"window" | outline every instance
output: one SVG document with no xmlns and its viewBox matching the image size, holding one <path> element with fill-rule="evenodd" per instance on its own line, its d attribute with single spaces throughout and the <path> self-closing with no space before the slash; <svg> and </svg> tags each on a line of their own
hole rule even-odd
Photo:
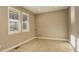
<svg viewBox="0 0 79 59">
<path fill-rule="evenodd" d="M 19 19 L 20 15 L 20 11 L 14 8 L 10 7 L 8 7 L 8 34 L 11 34 L 20 32 L 20 17 Z"/>
<path fill-rule="evenodd" d="M 23 12 L 22 15 L 22 32 L 28 32 L 29 30 L 29 14 L 27 14 Z"/>
</svg>

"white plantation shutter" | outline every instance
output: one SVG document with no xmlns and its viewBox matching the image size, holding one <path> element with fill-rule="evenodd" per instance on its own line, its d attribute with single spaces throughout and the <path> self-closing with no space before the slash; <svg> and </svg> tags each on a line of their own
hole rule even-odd
<svg viewBox="0 0 79 59">
<path fill-rule="evenodd" d="M 12 34 L 20 32 L 20 11 L 14 8 L 10 7 L 8 7 L 8 34 Z"/>
<path fill-rule="evenodd" d="M 77 50 L 79 53 L 79 39 L 77 37 Z"/>
<path fill-rule="evenodd" d="M 75 36 L 71 35 L 71 39 L 70 42 L 75 49 L 76 46 L 76 40 Z"/>
<path fill-rule="evenodd" d="M 27 14 L 23 12 L 22 15 L 22 32 L 29 32 L 30 28 L 29 30 L 29 14 Z"/>
</svg>

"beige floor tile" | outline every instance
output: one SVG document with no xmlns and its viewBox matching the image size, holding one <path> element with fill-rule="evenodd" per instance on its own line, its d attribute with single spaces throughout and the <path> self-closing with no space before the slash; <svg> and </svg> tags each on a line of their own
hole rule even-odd
<svg viewBox="0 0 79 59">
<path fill-rule="evenodd" d="M 64 41 L 51 40 L 39 39 L 35 39 L 21 46 L 20 48 L 12 50 L 10 51 L 21 52 L 74 52 L 74 50 L 70 44 L 68 42 Z"/>
</svg>

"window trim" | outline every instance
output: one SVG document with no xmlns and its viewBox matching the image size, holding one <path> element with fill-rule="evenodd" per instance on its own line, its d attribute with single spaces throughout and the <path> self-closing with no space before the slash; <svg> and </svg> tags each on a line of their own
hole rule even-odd
<svg viewBox="0 0 79 59">
<path fill-rule="evenodd" d="M 22 12 L 22 32 L 29 32 L 30 30 L 29 18 L 29 14 L 28 14 L 24 12 Z M 27 21 L 23 22 L 23 14 L 27 16 Z M 27 25 L 27 29 L 23 29 L 23 23 L 26 23 Z"/>
<path fill-rule="evenodd" d="M 13 34 L 20 33 L 21 32 L 21 28 L 20 15 L 20 11 L 19 10 L 12 7 L 8 7 L 8 31 L 8 35 Z M 9 9 L 12 9 L 17 11 L 18 13 L 18 18 L 20 19 L 16 20 L 11 20 L 9 17 Z M 10 25 L 10 22 L 9 24 L 10 21 L 13 21 L 18 23 L 18 30 L 14 31 L 10 31 L 10 27 L 9 29 Z"/>
</svg>

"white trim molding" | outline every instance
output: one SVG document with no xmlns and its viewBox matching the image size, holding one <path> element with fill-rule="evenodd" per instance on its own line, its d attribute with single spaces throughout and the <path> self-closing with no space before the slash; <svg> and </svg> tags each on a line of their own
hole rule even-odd
<svg viewBox="0 0 79 59">
<path fill-rule="evenodd" d="M 54 40 L 65 41 L 70 41 L 68 39 L 64 38 L 55 38 L 43 37 L 37 37 L 35 38 L 41 39 L 45 39 Z"/>
<path fill-rule="evenodd" d="M 2 51 L 3 52 L 7 52 L 13 49 L 26 43 L 36 38 L 37 37 L 33 37 L 33 38 L 26 40 L 20 43 L 13 46 Z"/>
</svg>

